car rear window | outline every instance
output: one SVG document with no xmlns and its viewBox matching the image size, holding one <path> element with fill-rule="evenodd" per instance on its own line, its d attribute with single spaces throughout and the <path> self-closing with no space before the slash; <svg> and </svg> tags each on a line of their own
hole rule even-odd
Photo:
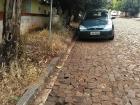
<svg viewBox="0 0 140 105">
<path fill-rule="evenodd" d="M 107 16 L 107 12 L 101 11 L 96 11 L 88 13 L 87 13 L 85 18 L 86 20 L 89 19 L 104 18 L 108 17 Z"/>
</svg>

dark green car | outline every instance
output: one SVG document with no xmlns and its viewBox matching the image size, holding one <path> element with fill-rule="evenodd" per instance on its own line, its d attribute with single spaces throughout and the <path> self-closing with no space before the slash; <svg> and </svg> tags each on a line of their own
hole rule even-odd
<svg viewBox="0 0 140 105">
<path fill-rule="evenodd" d="M 99 9 L 97 10 L 93 10 L 86 13 L 84 18 L 81 22 L 78 29 L 78 36 L 80 39 L 95 38 L 104 39 L 108 39 L 113 40 L 114 38 L 114 26 L 110 15 L 108 11 L 106 10 Z"/>
</svg>

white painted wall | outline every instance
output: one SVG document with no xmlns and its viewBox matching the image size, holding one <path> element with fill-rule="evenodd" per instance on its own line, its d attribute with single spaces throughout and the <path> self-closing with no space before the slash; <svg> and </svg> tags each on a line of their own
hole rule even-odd
<svg viewBox="0 0 140 105">
<path fill-rule="evenodd" d="M 22 16 L 21 21 L 21 33 L 24 34 L 29 31 L 29 29 L 39 28 L 43 28 L 45 26 L 49 23 L 49 17 L 45 17 L 35 16 Z"/>
<path fill-rule="evenodd" d="M 22 16 L 21 19 L 21 34 L 25 34 L 26 33 L 31 29 L 38 28 L 42 28 L 47 25 L 48 25 L 49 21 L 49 17 L 45 17 L 35 16 Z M 3 25 L 3 21 L 0 21 L 0 44 L 2 41 L 2 35 Z"/>
<path fill-rule="evenodd" d="M 140 13 L 139 12 L 138 17 L 140 17 Z"/>
</svg>

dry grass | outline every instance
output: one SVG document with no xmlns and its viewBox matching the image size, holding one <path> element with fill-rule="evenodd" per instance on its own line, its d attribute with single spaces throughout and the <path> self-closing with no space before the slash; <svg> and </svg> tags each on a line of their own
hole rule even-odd
<svg viewBox="0 0 140 105">
<path fill-rule="evenodd" d="M 23 64 L 22 65 L 21 67 L 17 62 L 13 62 L 10 67 L 10 71 L 7 73 L 8 72 L 4 72 L 3 71 L 2 76 L 0 83 L 0 105 L 14 105 L 18 100 L 23 93 L 24 93 L 28 86 L 35 82 L 37 78 L 38 78 L 41 73 L 41 69 L 30 62 L 26 60 L 22 61 L 19 61 Z"/>
<path fill-rule="evenodd" d="M 24 39 L 24 43 L 26 43 L 26 48 L 24 49 L 26 53 L 25 55 L 26 55 L 32 60 L 30 61 L 36 62 L 38 63 L 42 61 L 49 60 L 50 57 L 53 57 L 58 55 L 64 51 L 66 49 L 67 45 L 68 44 L 64 41 L 70 36 L 68 35 L 72 33 L 66 32 L 65 33 L 59 32 L 53 33 L 52 37 L 50 38 L 52 39 L 51 43 L 48 43 L 48 30 L 44 30 L 42 31 L 37 32 L 30 34 L 25 34 L 27 35 L 23 37 Z"/>
<path fill-rule="evenodd" d="M 69 43 L 70 36 L 68 36 L 72 33 L 68 32 L 64 32 L 66 33 L 59 32 L 53 33 L 52 42 L 51 44 L 48 44 L 48 31 L 46 30 L 42 30 L 44 31 L 35 32 L 28 34 L 22 36 L 23 45 L 23 54 L 21 58 L 18 62 L 16 61 L 12 62 L 10 68 L 9 72 L 1 72 L 0 75 L 0 105 L 15 105 L 15 104 L 26 90 L 30 85 L 37 81 L 38 78 L 43 71 L 45 69 L 43 69 L 52 57 L 57 56 L 58 56 L 66 50 L 67 46 Z M 3 68 L 1 69 L 6 69 L 4 68 Z"/>
</svg>

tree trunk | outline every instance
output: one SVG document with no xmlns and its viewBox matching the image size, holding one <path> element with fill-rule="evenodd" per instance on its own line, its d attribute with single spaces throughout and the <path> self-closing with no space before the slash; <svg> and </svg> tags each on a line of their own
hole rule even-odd
<svg viewBox="0 0 140 105">
<path fill-rule="evenodd" d="M 3 40 L 2 55 L 3 60 L 6 65 L 9 65 L 10 61 L 13 59 L 18 57 L 19 47 L 20 35 L 20 31 L 21 15 L 21 8 L 22 0 L 5 0 L 4 16 L 3 21 L 3 37 L 2 35 Z"/>
</svg>

